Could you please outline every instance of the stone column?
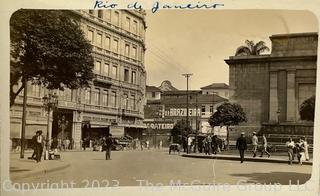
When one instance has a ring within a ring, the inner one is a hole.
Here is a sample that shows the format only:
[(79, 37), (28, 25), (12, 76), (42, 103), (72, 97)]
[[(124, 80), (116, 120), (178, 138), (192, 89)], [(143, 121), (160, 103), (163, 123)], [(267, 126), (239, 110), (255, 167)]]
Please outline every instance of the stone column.
[(82, 117), (82, 113), (77, 111), (73, 111), (73, 118), (72, 133), (72, 137), (74, 141), (74, 149), (80, 150), (81, 148), (81, 147), (80, 143), (82, 134), (81, 127)]
[[(46, 128), (50, 129), (45, 131), (48, 131), (48, 137), (49, 147), (51, 146), (52, 138), (52, 130), (53, 116), (53, 111), (50, 111), (49, 118), (49, 126)], [(43, 136), (47, 137), (46, 136), (46, 132), (43, 132)]]
[(269, 89), (270, 87), (269, 96), (269, 121), (272, 122), (277, 122), (278, 118), (277, 116), (278, 106), (278, 95), (277, 93), (278, 89), (277, 83), (278, 85), (278, 77), (277, 79), (278, 73), (276, 72), (270, 72), (270, 78), (269, 83), (270, 81)]
[(288, 70), (287, 73), (287, 111), (286, 109), (287, 117), (286, 121), (295, 121), (296, 118), (295, 113), (296, 107), (295, 90), (295, 70)]

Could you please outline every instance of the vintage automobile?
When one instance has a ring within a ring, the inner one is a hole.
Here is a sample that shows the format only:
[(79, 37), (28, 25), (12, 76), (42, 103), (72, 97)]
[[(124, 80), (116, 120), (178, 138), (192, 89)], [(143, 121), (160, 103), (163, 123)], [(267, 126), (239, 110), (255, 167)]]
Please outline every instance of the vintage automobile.
[[(120, 137), (113, 137), (113, 144), (111, 150), (119, 151), (129, 147), (131, 146), (133, 139), (129, 136), (122, 136)], [(99, 142), (95, 143), (94, 147), (93, 145), (93, 150), (96, 151), (105, 151), (105, 147), (103, 146), (103, 142), (101, 139)]]

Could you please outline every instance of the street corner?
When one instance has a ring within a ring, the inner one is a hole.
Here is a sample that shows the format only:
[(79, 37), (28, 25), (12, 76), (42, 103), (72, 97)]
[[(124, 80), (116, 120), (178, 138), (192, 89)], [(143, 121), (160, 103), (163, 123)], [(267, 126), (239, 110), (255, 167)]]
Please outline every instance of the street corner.
[(71, 164), (66, 161), (60, 160), (44, 160), (38, 163), (34, 160), (26, 159), (23, 159), (19, 160), (10, 160), (10, 166), (9, 170), (10, 178), (12, 181), (19, 180), (29, 177), (33, 177), (39, 175), (57, 171), (65, 169), (71, 166)]

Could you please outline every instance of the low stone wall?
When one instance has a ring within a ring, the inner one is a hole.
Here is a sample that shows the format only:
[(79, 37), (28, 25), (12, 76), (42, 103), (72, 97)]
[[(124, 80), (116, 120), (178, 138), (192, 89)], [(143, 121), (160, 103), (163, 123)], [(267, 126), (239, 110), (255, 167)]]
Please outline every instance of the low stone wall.
[(245, 132), (245, 136), (247, 139), (248, 143), (251, 143), (252, 133), (253, 131), (257, 132), (258, 136), (265, 134), (269, 143), (279, 144), (283, 143), (283, 145), (287, 141), (289, 136), (293, 138), (294, 141), (298, 141), (300, 137), (305, 136), (309, 144), (313, 144), (313, 131), (314, 127), (313, 124), (291, 124), (287, 123), (277, 124), (270, 124), (266, 123), (259, 126), (230, 126), (229, 128), (229, 132), (230, 144), (231, 144), (235, 143), (236, 139), (240, 136), (241, 132)]

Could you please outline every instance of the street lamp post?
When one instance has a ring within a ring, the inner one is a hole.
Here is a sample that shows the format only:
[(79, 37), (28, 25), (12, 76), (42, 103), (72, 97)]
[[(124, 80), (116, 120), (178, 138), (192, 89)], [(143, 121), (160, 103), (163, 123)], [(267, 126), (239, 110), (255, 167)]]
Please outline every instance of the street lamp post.
[(276, 113), (277, 113), (277, 122), (279, 125), (280, 121), (280, 114), (281, 112), (279, 108)]
[(50, 113), (51, 109), (52, 111), (57, 107), (58, 103), (58, 97), (55, 92), (53, 95), (50, 92), (49, 94), (44, 96), (43, 99), (43, 104), (44, 108), (47, 112), (47, 125), (46, 142), (46, 147), (44, 159), (48, 159), (48, 153), (50, 146), (49, 142), (49, 138), (50, 120)]
[[(185, 73), (187, 74), (182, 74), (182, 76), (186, 77), (187, 81), (187, 107), (186, 105), (187, 109), (186, 121), (187, 125), (187, 133), (188, 135), (189, 127), (189, 77), (190, 77), (194, 74), (190, 73)], [(183, 144), (183, 138), (182, 140), (182, 146)], [(182, 134), (181, 137), (182, 139)]]

